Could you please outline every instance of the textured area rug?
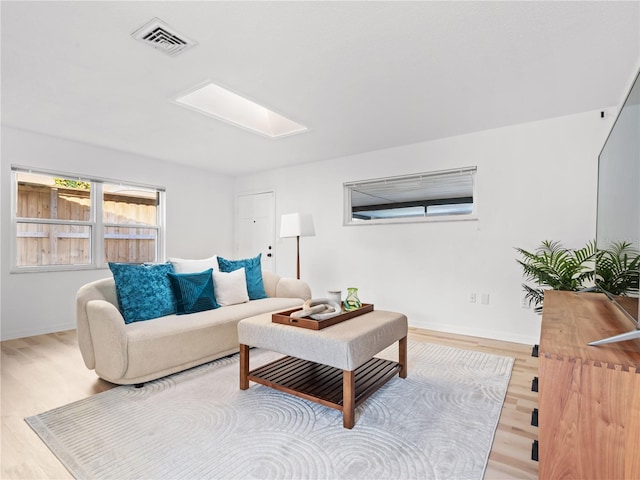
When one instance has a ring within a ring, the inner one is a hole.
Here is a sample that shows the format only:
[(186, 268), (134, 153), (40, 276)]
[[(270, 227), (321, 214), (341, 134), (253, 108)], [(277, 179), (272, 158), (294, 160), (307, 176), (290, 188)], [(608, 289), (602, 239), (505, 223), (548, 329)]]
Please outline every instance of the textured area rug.
[[(135, 478), (158, 479), (479, 479), (483, 476), (513, 366), (512, 358), (423, 343), (409, 342), (408, 356), (409, 372), (407, 379), (394, 378), (356, 409), (356, 424), (352, 430), (342, 428), (341, 412), (253, 383), (248, 391), (239, 391), (238, 356), (232, 356), (147, 384), (142, 388), (122, 386), (26, 419), (28, 423), (72, 474), (76, 478), (123, 479)], [(282, 355), (254, 349), (251, 353), (251, 369)], [(397, 345), (379, 355), (393, 360), (397, 359)]]

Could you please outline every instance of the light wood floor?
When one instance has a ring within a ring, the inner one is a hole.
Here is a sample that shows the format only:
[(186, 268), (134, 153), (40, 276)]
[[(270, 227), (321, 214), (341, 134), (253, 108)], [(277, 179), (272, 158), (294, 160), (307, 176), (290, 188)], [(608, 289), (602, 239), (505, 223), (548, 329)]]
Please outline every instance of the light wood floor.
[[(23, 420), (28, 417), (114, 387), (114, 385), (97, 378), (94, 372), (85, 368), (76, 343), (75, 331), (68, 331), (1, 342), (1, 375), (1, 464), (0, 479), (68, 479), (73, 478)], [(429, 331), (410, 328), (409, 339), (447, 345), (514, 357), (516, 360), (485, 476), (485, 480), (502, 479), (537, 479), (537, 463), (530, 459), (532, 441), (537, 438), (537, 428), (530, 426), (531, 412), (537, 405), (537, 394), (531, 392), (531, 381), (537, 373), (537, 359), (531, 356), (531, 346)]]

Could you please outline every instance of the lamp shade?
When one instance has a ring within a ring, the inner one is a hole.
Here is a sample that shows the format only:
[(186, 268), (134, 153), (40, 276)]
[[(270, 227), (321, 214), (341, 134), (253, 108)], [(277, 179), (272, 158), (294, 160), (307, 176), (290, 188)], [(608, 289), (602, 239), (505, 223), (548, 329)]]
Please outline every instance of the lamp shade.
[(280, 238), (306, 236), (314, 236), (315, 232), (312, 215), (308, 214), (293, 213), (282, 215), (281, 220)]

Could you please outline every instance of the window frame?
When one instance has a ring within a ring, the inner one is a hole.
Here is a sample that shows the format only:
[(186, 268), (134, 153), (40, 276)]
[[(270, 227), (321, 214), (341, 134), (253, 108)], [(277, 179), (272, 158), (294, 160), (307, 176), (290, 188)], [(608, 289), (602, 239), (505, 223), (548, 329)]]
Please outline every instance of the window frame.
[[(156, 225), (126, 224), (126, 227), (155, 229), (157, 233), (155, 249), (156, 263), (165, 262), (166, 224), (166, 192), (164, 187), (157, 186), (127, 181), (96, 177), (65, 172), (17, 165), (11, 165), (11, 246), (10, 273), (76, 271), (108, 269), (105, 250), (105, 227), (122, 225), (104, 221), (104, 205), (103, 184), (113, 184), (153, 191), (157, 192), (158, 204), (156, 210)], [(17, 213), (18, 201), (18, 173), (29, 173), (82, 181), (91, 182), (90, 195), (90, 211), (89, 220), (40, 219), (28, 217), (18, 217)], [(17, 259), (18, 247), (17, 243), (18, 235), (18, 225), (27, 223), (86, 226), (90, 228), (89, 240), (90, 262), (85, 264), (17, 265)]]
[[(369, 225), (392, 224), (422, 223), (445, 222), (474, 221), (478, 219), (477, 210), (478, 203), (477, 196), (477, 166), (471, 166), (445, 170), (425, 172), (396, 176), (384, 177), (357, 181), (343, 182), (343, 226), (364, 226)], [(461, 175), (470, 175), (472, 179), (472, 211), (468, 214), (456, 214), (450, 215), (442, 214), (419, 216), (400, 216), (393, 218), (381, 218), (364, 220), (358, 221), (353, 219), (352, 197), (351, 194), (357, 186), (373, 185), (381, 183), (390, 184), (394, 182), (399, 183), (414, 179), (418, 179), (451, 176), (456, 174)]]

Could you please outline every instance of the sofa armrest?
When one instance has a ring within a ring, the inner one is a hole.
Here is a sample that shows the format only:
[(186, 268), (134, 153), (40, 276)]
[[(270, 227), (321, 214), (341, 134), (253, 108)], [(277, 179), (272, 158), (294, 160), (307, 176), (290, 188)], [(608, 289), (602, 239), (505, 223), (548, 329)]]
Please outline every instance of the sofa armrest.
[(276, 285), (276, 297), (287, 298), (298, 298), (306, 300), (311, 298), (311, 290), (307, 283), (301, 280), (292, 278), (281, 278)]
[(103, 300), (108, 302), (117, 307), (118, 306), (115, 284), (113, 277), (109, 277), (100, 280), (94, 281), (82, 286), (78, 291), (76, 297), (76, 323), (77, 339), (84, 363), (88, 369), (95, 369), (95, 357), (86, 305), (90, 300)]
[(124, 319), (119, 311), (112, 303), (102, 300), (92, 300), (87, 303), (86, 308), (95, 358), (95, 369), (97, 373), (113, 379), (121, 378), (126, 372), (128, 365), (127, 338)]

